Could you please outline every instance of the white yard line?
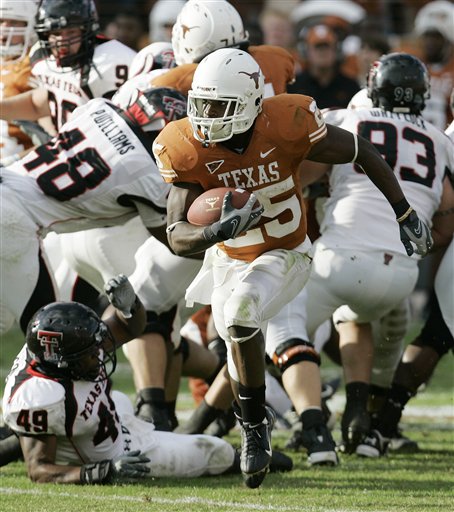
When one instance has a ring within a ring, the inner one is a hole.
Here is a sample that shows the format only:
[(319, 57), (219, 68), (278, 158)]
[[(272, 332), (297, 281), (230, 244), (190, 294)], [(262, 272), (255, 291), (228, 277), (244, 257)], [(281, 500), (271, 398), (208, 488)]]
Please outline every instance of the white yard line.
[[(238, 510), (258, 511), (319, 512), (360, 512), (360, 510), (348, 509), (327, 509), (321, 506), (297, 507), (278, 506), (247, 503), (239, 503), (213, 500), (196, 497), (189, 497), (178, 499), (161, 498), (144, 495), (140, 497), (126, 496), (119, 495), (103, 496), (87, 495), (69, 492), (60, 492), (48, 491), (37, 489), (19, 489), (8, 487), (0, 487), (0, 494), (7, 495), (30, 495), (53, 498), (68, 498), (80, 500), (122, 502), (128, 502), (139, 503), (145, 506), (148, 503), (153, 504), (176, 505), (205, 505), (231, 511)], [(386, 512), (378, 510), (374, 512)]]

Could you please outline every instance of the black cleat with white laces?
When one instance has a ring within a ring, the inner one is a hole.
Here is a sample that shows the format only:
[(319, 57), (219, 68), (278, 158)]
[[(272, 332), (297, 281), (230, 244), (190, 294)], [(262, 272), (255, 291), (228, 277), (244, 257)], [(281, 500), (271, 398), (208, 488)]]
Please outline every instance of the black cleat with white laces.
[(256, 488), (260, 486), (264, 479), (269, 469), (270, 463), (272, 459), (271, 433), (275, 420), (275, 413), (271, 408), (266, 407), (265, 419), (260, 423), (253, 425), (240, 421), (241, 425), (241, 457), (240, 466), (245, 484), (250, 488)]
[(356, 454), (363, 457), (373, 458), (377, 458), (386, 455), (387, 449), (388, 449), (389, 439), (384, 437), (378, 430), (371, 430), (364, 438), (360, 444), (356, 448)]
[(328, 428), (324, 425), (317, 425), (310, 429), (302, 429), (302, 444), (307, 449), (308, 455), (308, 463), (312, 466), (327, 465), (334, 466), (338, 464), (338, 459), (336, 451), (336, 445)]

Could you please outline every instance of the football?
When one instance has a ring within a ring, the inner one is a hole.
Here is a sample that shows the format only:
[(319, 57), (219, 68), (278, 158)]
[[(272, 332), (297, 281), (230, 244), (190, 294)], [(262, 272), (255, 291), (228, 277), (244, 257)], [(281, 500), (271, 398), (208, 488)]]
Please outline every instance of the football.
[(221, 187), (208, 190), (199, 196), (191, 205), (187, 213), (187, 219), (189, 223), (198, 226), (208, 226), (219, 220), (221, 213), (224, 196), (228, 192), (232, 192), (232, 203), (235, 208), (240, 208), (245, 205), (250, 196), (250, 192), (243, 189), (237, 188)]

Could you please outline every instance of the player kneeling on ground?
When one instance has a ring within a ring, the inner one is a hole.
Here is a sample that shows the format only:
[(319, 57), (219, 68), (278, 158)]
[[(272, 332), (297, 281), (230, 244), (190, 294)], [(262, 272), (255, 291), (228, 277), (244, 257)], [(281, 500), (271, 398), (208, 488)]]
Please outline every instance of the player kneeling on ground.
[[(193, 436), (154, 431), (154, 426), (135, 417), (131, 402), (121, 393), (111, 391), (110, 377), (116, 366), (115, 348), (141, 334), (145, 325), (145, 310), (126, 277), (119, 276), (108, 281), (105, 289), (112, 305), (101, 320), (92, 309), (75, 302), (56, 302), (39, 309), (29, 323), (26, 334), (26, 344), (17, 357), (7, 380), (3, 403), (5, 422), (18, 435), (30, 478), (37, 482), (96, 484), (129, 481), (144, 477), (192, 477), (204, 475), (239, 472), (239, 456), (230, 444), (218, 438), (203, 435)], [(291, 470), (292, 461), (283, 454), (277, 454), (274, 470)]]

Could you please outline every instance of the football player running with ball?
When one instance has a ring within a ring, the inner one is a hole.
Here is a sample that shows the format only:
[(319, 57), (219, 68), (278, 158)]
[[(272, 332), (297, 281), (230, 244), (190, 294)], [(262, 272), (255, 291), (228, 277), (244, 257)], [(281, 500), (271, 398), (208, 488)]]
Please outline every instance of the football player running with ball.
[[(298, 166), (305, 158), (330, 163), (355, 162), (361, 165), (394, 209), (401, 231), (401, 237), (410, 255), (414, 250), (424, 255), (432, 245), (429, 231), (408, 203), (392, 171), (371, 143), (353, 134), (326, 124), (313, 98), (301, 95), (279, 95), (263, 101), (264, 87), (263, 74), (257, 62), (246, 52), (236, 49), (220, 49), (205, 57), (197, 68), (189, 95), (188, 118), (169, 124), (154, 141), (154, 153), (164, 180), (173, 184), (168, 201), (168, 239), (175, 253), (184, 256), (207, 250), (202, 270), (187, 291), (187, 300), (211, 305), (217, 331), (227, 344), (229, 371), (236, 398), (236, 410), (242, 429), (241, 469), (247, 486), (254, 488), (262, 484), (272, 456), (271, 437), (274, 415), (265, 405), (265, 345), (262, 331), (266, 322), (284, 308), (302, 289), (309, 276), (311, 263), (310, 242), (306, 235), (306, 219), (299, 183)], [(244, 208), (234, 209), (226, 194), (219, 221), (202, 228), (187, 223), (187, 212), (192, 202), (205, 190), (219, 186), (242, 187), (253, 193)], [(257, 198), (261, 205), (254, 206)]]

